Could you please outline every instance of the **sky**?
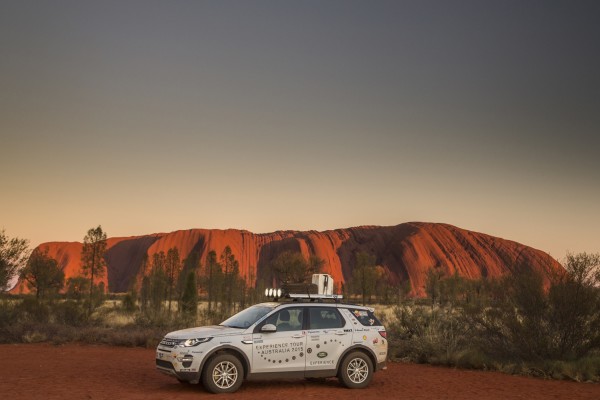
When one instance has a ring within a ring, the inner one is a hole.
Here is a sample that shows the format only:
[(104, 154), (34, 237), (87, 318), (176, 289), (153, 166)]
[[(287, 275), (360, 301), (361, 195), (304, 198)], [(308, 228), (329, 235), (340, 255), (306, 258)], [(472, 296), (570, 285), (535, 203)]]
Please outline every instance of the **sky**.
[(600, 1), (130, 1), (1, 1), (0, 8), (0, 227), (7, 235), (30, 239), (32, 247), (44, 241), (81, 241), (87, 230), (100, 224), (109, 236), (129, 236), (193, 228), (244, 229), (259, 233), (281, 230), (324, 230), (363, 225), (392, 225), (412, 221), (442, 222), (520, 242), (562, 258), (569, 251), (600, 252)]

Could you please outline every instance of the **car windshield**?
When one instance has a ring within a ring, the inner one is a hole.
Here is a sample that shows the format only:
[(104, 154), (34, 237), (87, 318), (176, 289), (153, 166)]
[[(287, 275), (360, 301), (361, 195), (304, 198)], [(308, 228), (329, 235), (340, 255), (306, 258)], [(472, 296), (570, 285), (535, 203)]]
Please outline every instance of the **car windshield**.
[(235, 328), (248, 328), (269, 312), (273, 310), (273, 307), (263, 306), (265, 305), (255, 305), (244, 310), (238, 313), (226, 320), (219, 325), (223, 326)]

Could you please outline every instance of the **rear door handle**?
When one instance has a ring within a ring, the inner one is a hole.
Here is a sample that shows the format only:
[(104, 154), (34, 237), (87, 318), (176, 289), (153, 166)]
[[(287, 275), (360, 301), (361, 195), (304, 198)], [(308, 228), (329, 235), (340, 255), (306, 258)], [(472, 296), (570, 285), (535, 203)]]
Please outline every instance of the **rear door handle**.
[(293, 335), (292, 338), (297, 339), (302, 338), (305, 336), (303, 335)]
[(346, 332), (341, 332), (337, 331), (339, 332), (335, 332), (336, 335), (346, 335)]

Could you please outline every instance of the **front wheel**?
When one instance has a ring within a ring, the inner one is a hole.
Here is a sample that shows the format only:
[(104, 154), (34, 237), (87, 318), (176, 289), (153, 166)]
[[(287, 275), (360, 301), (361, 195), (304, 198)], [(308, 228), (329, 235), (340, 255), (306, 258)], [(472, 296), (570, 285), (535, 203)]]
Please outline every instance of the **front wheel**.
[(373, 374), (373, 365), (369, 357), (363, 353), (357, 351), (349, 354), (345, 357), (341, 365), (339, 373), (339, 378), (342, 384), (349, 388), (354, 389), (365, 388), (371, 381)]
[(212, 358), (205, 366), (202, 375), (202, 381), (205, 389), (212, 393), (231, 393), (238, 390), (242, 383), (244, 374), (243, 367), (238, 358), (230, 354), (221, 354)]

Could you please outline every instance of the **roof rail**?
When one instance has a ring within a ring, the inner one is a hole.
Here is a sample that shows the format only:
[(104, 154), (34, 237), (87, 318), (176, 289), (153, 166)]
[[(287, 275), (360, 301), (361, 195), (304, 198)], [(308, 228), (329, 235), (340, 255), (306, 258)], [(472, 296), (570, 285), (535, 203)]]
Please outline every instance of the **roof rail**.
[(332, 301), (336, 303), (343, 299), (343, 295), (332, 294), (332, 295), (311, 294), (297, 293), (289, 293), (284, 297), (292, 299), (295, 301), (302, 300), (307, 300), (311, 302), (323, 302), (324, 300), (328, 300)]

